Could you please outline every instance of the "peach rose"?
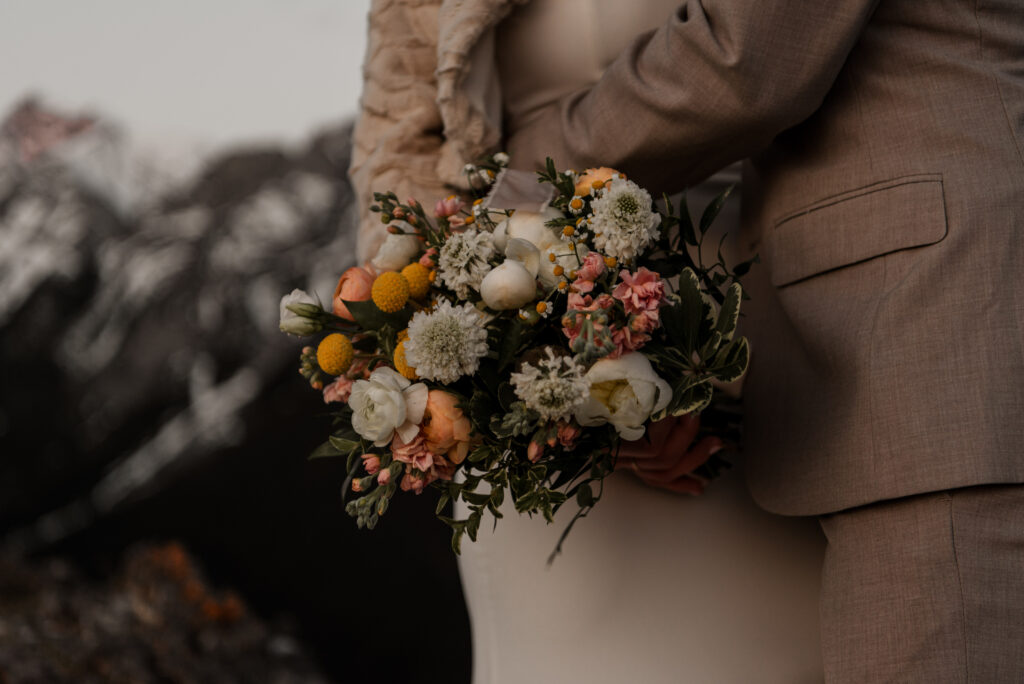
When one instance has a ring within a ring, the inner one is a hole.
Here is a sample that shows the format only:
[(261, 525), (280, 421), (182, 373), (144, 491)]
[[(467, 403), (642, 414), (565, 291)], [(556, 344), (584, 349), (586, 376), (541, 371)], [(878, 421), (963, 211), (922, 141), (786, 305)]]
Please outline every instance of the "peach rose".
[(620, 172), (608, 167), (589, 168), (580, 177), (576, 183), (574, 191), (577, 196), (584, 197), (590, 194), (592, 190), (592, 184), (596, 181), (600, 181), (605, 184), (611, 179), (618, 177), (625, 177)]
[(345, 271), (341, 277), (336, 288), (333, 299), (333, 314), (350, 321), (354, 321), (353, 317), (342, 300), (353, 301), (368, 301), (371, 297), (371, 289), (374, 278), (368, 271), (360, 267), (356, 266)]
[(421, 428), (431, 451), (437, 454), (444, 455), (454, 464), (459, 465), (468, 455), (471, 428), (471, 423), (457, 405), (457, 397), (441, 390), (431, 390), (428, 395), (425, 417)]

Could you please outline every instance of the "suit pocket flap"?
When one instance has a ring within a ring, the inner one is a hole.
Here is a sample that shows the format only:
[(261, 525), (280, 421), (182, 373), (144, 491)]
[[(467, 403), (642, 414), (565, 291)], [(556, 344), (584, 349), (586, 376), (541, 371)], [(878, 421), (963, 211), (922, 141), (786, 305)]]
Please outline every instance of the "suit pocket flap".
[(776, 222), (769, 246), (772, 263), (772, 284), (780, 287), (821, 273), (901, 250), (940, 242), (948, 234), (942, 180), (940, 175), (920, 175), (894, 179), (829, 198), (787, 215)]

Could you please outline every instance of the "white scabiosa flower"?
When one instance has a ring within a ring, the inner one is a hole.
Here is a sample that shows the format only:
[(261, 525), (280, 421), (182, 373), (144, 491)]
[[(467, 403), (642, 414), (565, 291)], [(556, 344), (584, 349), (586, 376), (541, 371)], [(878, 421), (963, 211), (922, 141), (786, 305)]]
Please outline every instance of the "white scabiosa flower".
[(593, 215), (589, 219), (590, 228), (594, 233), (594, 246), (601, 252), (627, 262), (634, 260), (640, 251), (659, 237), (660, 215), (651, 209), (652, 199), (648, 192), (633, 182), (619, 179), (612, 182), (591, 205)]
[(479, 231), (475, 229), (468, 229), (463, 232), (453, 234), (441, 248), (439, 253), (438, 272), (443, 283), (455, 292), (460, 299), (466, 299), (472, 291), (478, 291), (483, 279), (492, 268), (488, 261), (496, 255), (490, 233)]
[(552, 349), (546, 347), (547, 357), (534, 364), (524, 363), (520, 371), (511, 375), (511, 381), (516, 395), (528, 408), (537, 412), (546, 420), (553, 421), (568, 419), (589, 397), (589, 382), (585, 377), (583, 367), (572, 357), (555, 355)]
[(453, 382), (463, 375), (471, 375), (477, 371), (480, 358), (488, 354), (487, 334), (484, 318), (471, 303), (454, 306), (443, 300), (433, 311), (416, 312), (408, 326), (408, 339), (405, 344), (406, 359), (420, 378), (446, 383)]

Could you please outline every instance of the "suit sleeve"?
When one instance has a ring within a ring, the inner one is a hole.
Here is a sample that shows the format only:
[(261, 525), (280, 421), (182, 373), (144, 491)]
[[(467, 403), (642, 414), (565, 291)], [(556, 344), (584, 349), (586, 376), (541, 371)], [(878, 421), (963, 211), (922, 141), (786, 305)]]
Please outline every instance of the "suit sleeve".
[(386, 228), (369, 209), (373, 193), (394, 190), (402, 201), (411, 196), (425, 203), (443, 196), (445, 189), (438, 177), (437, 165), (443, 143), (441, 114), (438, 109), (436, 79), (439, 0), (373, 0), (370, 11), (367, 49), (363, 67), (363, 90), (353, 137), (353, 153), (349, 171), (359, 210), (358, 251), (360, 263), (371, 258), (386, 235)]
[(515, 167), (531, 170), (541, 167), (545, 156), (552, 156), (560, 168), (608, 165), (619, 169), (654, 192), (675, 191), (699, 181), (728, 164), (756, 153), (783, 131), (803, 121), (820, 106), (874, 10), (878, 0), (688, 0), (660, 29), (640, 37), (614, 61), (594, 86), (570, 95), (541, 111), (505, 141)]

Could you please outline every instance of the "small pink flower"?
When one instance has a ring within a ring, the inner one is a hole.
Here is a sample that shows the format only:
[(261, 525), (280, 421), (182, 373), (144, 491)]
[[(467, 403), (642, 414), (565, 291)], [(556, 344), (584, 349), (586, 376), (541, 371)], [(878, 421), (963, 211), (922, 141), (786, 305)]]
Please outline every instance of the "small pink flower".
[(393, 456), (398, 461), (412, 465), (417, 469), (424, 472), (428, 471), (434, 463), (434, 455), (428, 448), (426, 440), (422, 431), (419, 431), (410, 443), (405, 443), (397, 433), (391, 444)]
[(416, 495), (421, 494), (426, 484), (423, 476), (415, 477), (408, 471), (403, 477), (400, 483), (401, 490), (406, 491), (413, 491)]
[(438, 251), (436, 247), (430, 247), (419, 259), (420, 264), (427, 268), (433, 268), (436, 264)]
[(452, 217), (460, 211), (464, 207), (464, 203), (454, 195), (452, 195), (444, 199), (438, 200), (435, 206), (434, 213), (437, 218), (447, 218)]
[(389, 484), (391, 480), (391, 474), (389, 469), (382, 469), (378, 474), (377, 480), (379, 485), (383, 486)]
[(606, 268), (603, 256), (595, 252), (589, 252), (583, 261), (582, 265), (577, 271), (577, 279), (587, 280), (593, 282), (605, 272)]
[(648, 311), (656, 311), (664, 297), (664, 284), (657, 273), (651, 271), (642, 266), (634, 275), (625, 270), (620, 271), (620, 282), (611, 295), (622, 302), (627, 313), (638, 314)]
[(363, 454), (361, 457), (365, 469), (369, 475), (374, 475), (380, 470), (381, 464), (379, 456), (372, 454)]
[(534, 463), (535, 463), (539, 460), (543, 453), (543, 444), (531, 441), (528, 447), (527, 455), (529, 460)]
[(645, 333), (635, 332), (628, 326), (616, 326), (612, 328), (612, 342), (616, 345), (616, 350), (610, 353), (607, 358), (619, 358), (625, 353), (631, 351), (635, 351), (644, 346), (651, 337)]
[(557, 428), (557, 436), (559, 444), (566, 450), (572, 450), (575, 446), (575, 442), (582, 433), (582, 429), (576, 424), (565, 422), (559, 422)]
[(340, 376), (334, 382), (323, 388), (323, 397), (325, 403), (342, 402), (347, 402), (351, 393), (353, 385), (353, 380), (345, 376)]
[(363, 491), (361, 484), (360, 479), (352, 479), (351, 487), (352, 491), (357, 493)]
[(630, 330), (637, 333), (650, 333), (660, 326), (660, 317), (657, 310), (647, 311), (631, 317), (629, 325)]

